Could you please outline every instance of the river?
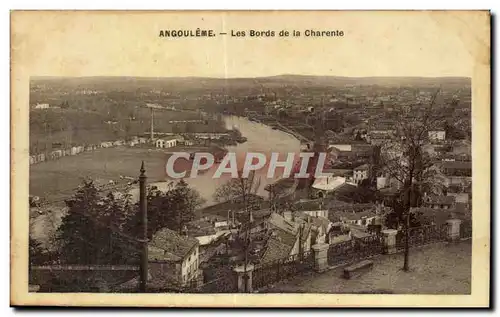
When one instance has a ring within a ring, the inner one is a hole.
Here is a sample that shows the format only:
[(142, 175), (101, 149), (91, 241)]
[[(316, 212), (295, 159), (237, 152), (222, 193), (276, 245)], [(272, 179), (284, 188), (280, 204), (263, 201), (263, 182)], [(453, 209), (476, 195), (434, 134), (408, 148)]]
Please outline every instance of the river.
[[(265, 153), (269, 158), (269, 153), (273, 152), (277, 152), (283, 155), (290, 152), (296, 153), (300, 152), (300, 141), (288, 133), (278, 130), (274, 130), (269, 126), (256, 122), (250, 121), (246, 118), (234, 116), (224, 116), (226, 128), (230, 129), (237, 128), (247, 140), (247, 142), (233, 146), (226, 147), (228, 151), (235, 152), (238, 157), (242, 157), (249, 152), (254, 152)], [(213, 195), (218, 187), (228, 181), (228, 177), (218, 179), (212, 178), (215, 169), (211, 170), (194, 178), (185, 178), (186, 182), (200, 193), (201, 197), (205, 200), (207, 205), (214, 204)], [(265, 196), (266, 192), (264, 189), (265, 185), (273, 181), (264, 176), (266, 170), (259, 174), (260, 184), (257, 194)], [(167, 190), (167, 182), (151, 183), (160, 189)], [(137, 195), (137, 189), (134, 189), (133, 197)]]

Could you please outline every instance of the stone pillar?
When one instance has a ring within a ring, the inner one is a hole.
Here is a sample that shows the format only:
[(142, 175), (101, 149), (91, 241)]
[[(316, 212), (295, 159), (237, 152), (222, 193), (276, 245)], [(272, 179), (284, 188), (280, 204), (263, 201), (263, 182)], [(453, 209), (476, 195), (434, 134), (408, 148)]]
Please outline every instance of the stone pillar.
[(397, 252), (396, 243), (396, 236), (398, 232), (398, 230), (392, 229), (387, 229), (382, 231), (383, 235), (384, 249), (384, 253), (388, 254), (392, 254)]
[(323, 272), (327, 270), (328, 266), (328, 259), (327, 255), (329, 247), (329, 244), (323, 243), (319, 243), (321, 244), (316, 244), (312, 246), (312, 248), (314, 252), (314, 270), (317, 272)]
[(460, 230), (461, 220), (459, 219), (450, 219), (446, 221), (448, 227), (447, 232), (447, 237), (448, 241), (453, 242), (460, 240)]
[[(254, 269), (254, 265), (250, 264), (247, 264), (245, 273), (245, 265), (240, 265), (234, 268), (234, 272), (237, 274), (238, 292), (240, 293), (251, 292), (253, 291), (252, 286), (252, 273)], [(245, 288), (245, 282), (247, 286), (246, 290)]]

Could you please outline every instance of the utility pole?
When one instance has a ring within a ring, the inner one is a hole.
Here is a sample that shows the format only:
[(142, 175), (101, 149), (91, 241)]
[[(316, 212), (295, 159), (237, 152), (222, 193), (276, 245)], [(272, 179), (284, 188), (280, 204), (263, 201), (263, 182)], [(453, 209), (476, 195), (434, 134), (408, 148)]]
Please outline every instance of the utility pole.
[(148, 239), (147, 220), (148, 222), (147, 213), (147, 206), (146, 187), (146, 183), (147, 177), (145, 174), (144, 161), (142, 161), (140, 172), (139, 180), (140, 188), (140, 212), (141, 216), (142, 236), (140, 241), (142, 245), (141, 259), (140, 272), (140, 292), (146, 293), (148, 275)]

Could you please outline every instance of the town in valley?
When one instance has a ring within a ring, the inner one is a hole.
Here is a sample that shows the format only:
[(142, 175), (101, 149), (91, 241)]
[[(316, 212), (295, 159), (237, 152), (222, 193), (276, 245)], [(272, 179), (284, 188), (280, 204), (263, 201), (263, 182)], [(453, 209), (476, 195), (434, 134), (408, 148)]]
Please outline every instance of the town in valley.
[[(194, 293), (471, 294), (472, 183), (471, 118), (471, 79), (459, 77), (351, 77), (281, 75), (255, 78), (35, 77), (30, 80), (29, 141), (30, 180), (29, 285), (30, 292)], [(211, 169), (192, 178), (171, 179), (164, 169), (169, 157), (177, 152), (188, 152), (191, 159), (177, 160), (187, 170), (197, 152), (211, 153), (219, 165), (227, 153), (314, 153), (307, 171), (315, 171), (320, 153), (326, 153), (327, 160), (321, 168), (329, 174), (325, 177), (294, 178), (277, 175), (272, 179), (256, 171), (244, 177), (213, 179)]]

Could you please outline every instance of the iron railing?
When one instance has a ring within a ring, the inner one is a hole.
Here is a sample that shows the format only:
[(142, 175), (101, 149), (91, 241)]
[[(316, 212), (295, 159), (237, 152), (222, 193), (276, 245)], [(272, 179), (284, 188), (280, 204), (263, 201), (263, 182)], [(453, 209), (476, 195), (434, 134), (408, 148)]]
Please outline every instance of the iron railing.
[(372, 235), (362, 238), (354, 238), (350, 240), (330, 245), (327, 253), (328, 265), (334, 266), (348, 264), (360, 260), (368, 258), (375, 255), (383, 253), (383, 238), (379, 235)]
[[(443, 241), (447, 240), (448, 232), (448, 225), (449, 224), (445, 223), (440, 225), (432, 225), (410, 228), (409, 229), (409, 247), (413, 247), (426, 245), (432, 243)], [(406, 230), (400, 230), (396, 236), (396, 249), (400, 251), (405, 249), (406, 241)]]
[(255, 290), (266, 286), (295, 276), (303, 272), (312, 270), (314, 266), (314, 253), (310, 251), (302, 253), (302, 256), (298, 254), (292, 256), (256, 266), (252, 274), (252, 285)]
[(183, 293), (233, 293), (237, 292), (237, 276), (230, 265), (222, 265), (222, 266), (215, 268), (207, 270), (209, 274), (205, 275), (204, 278), (194, 280), (184, 287)]

